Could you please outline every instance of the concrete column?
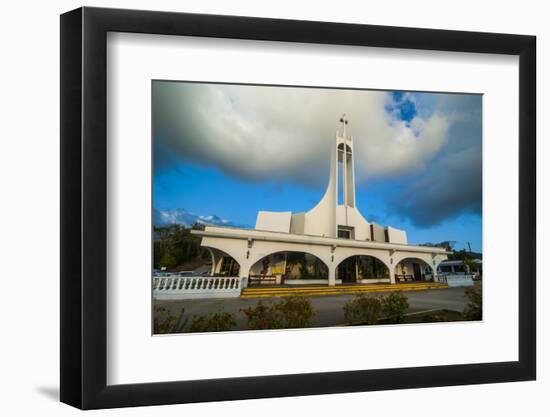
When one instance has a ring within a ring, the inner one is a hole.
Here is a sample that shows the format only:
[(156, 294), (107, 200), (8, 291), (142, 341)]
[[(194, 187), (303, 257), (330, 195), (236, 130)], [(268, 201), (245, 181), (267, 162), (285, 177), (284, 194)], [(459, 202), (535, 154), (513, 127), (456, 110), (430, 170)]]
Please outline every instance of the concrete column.
[(395, 276), (395, 272), (393, 267), (391, 268), (389, 268), (390, 284), (396, 284)]
[(215, 274), (219, 273), (221, 268), (221, 264), (223, 260), (223, 255), (220, 253), (217, 254), (220, 255), (216, 257), (216, 262), (213, 270), (213, 274)]
[(211, 267), (210, 276), (213, 276), (215, 273), (216, 266), (217, 260), (213, 249), (209, 248), (206, 249), (209, 251), (211, 259)]
[(440, 262), (437, 262), (435, 265), (431, 266), (433, 273), (434, 282), (438, 282), (436, 278), (437, 276), (437, 272)]
[(335, 264), (334, 266), (329, 265), (329, 286), (335, 286), (336, 284), (336, 268)]
[(239, 277), (244, 278), (242, 281), (242, 287), (245, 288), (248, 286), (248, 278), (251, 266), (252, 266), (247, 260), (243, 259), (239, 259), (239, 267), (240, 265), (239, 273)]

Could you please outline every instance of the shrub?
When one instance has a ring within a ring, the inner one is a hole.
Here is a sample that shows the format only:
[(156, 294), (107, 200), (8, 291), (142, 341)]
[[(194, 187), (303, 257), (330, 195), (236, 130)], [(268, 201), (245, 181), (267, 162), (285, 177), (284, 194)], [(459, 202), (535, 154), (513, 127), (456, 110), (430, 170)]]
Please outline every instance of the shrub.
[(255, 307), (249, 307), (241, 310), (246, 316), (248, 328), (257, 330), (266, 329), (275, 329), (282, 328), (282, 323), (279, 315), (273, 305), (266, 305), (260, 300)]
[(465, 287), (465, 295), (468, 299), (468, 303), (463, 312), (464, 320), (482, 320), (482, 294), (481, 287), (478, 288), (474, 287)]
[(310, 321), (314, 314), (313, 308), (309, 299), (299, 296), (294, 296), (286, 298), (277, 304), (275, 307), (281, 315), (284, 328), (304, 328), (309, 326)]
[(382, 310), (382, 303), (380, 297), (374, 296), (369, 297), (364, 294), (360, 293), (344, 305), (344, 314), (346, 321), (350, 324), (360, 322), (369, 325), (376, 324), (380, 318)]
[(177, 318), (169, 313), (171, 312), (165, 307), (155, 306), (154, 309), (154, 316), (153, 320), (154, 334), (160, 334), (169, 333), (173, 331), (173, 327)]
[(309, 326), (311, 318), (313, 317), (314, 313), (310, 300), (304, 297), (296, 296), (292, 296), (284, 299), (277, 303), (264, 304), (260, 299), (255, 307), (250, 307), (241, 310), (245, 315), (247, 319), (248, 328), (257, 330), (264, 329), (301, 328)]
[(400, 292), (402, 291), (397, 292), (393, 292), (387, 296), (382, 299), (382, 310), (386, 316), (387, 320), (391, 323), (403, 323), (405, 313), (409, 307), (408, 298)]
[(443, 314), (435, 314), (428, 316), (425, 321), (426, 322), (430, 323), (439, 322), (447, 322), (449, 321), (445, 315)]
[(203, 316), (194, 316), (187, 330), (189, 332), (207, 332), (230, 331), (236, 324), (236, 320), (233, 314), (222, 311), (218, 311), (218, 312)]

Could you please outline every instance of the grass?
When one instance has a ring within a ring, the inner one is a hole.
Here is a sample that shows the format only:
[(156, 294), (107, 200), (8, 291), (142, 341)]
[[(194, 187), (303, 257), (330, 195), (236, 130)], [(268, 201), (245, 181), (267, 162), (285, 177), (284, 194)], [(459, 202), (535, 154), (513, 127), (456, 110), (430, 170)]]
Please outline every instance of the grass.
[(405, 317), (405, 323), (421, 323), (444, 322), (449, 322), (464, 321), (464, 318), (461, 312), (451, 310), (443, 309), (441, 310), (433, 311), (425, 313), (415, 314), (410, 314)]
[[(401, 324), (410, 324), (442, 322), (450, 322), (465, 321), (465, 320), (461, 312), (445, 309), (439, 310), (432, 310), (424, 312), (412, 313), (405, 314), (404, 320)], [(387, 324), (394, 324), (388, 319), (380, 319), (376, 325)], [(351, 324), (347, 324), (350, 326), (362, 326), (367, 324), (358, 322)]]

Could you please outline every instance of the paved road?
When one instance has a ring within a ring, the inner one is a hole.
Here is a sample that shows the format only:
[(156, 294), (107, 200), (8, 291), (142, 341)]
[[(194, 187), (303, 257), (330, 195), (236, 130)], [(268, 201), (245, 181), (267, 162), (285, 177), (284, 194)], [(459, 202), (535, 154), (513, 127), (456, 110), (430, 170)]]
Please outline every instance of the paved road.
[[(235, 314), (237, 321), (236, 330), (246, 330), (246, 321), (244, 315), (240, 310), (257, 304), (258, 299), (247, 299), (236, 298), (232, 299), (212, 299), (169, 301), (155, 301), (155, 305), (167, 308), (175, 317), (179, 317), (184, 308), (184, 318), (190, 318), (195, 315), (203, 315), (222, 310)], [(458, 311), (462, 311), (467, 303), (463, 288), (449, 288), (443, 289), (405, 292), (408, 298), (410, 307), (409, 312), (421, 311), (435, 309), (446, 309)], [(312, 321), (312, 327), (321, 327), (341, 325), (345, 322), (343, 311), (343, 305), (354, 297), (350, 293), (341, 295), (309, 297), (316, 313)], [(262, 302), (268, 303), (270, 299), (262, 299)]]

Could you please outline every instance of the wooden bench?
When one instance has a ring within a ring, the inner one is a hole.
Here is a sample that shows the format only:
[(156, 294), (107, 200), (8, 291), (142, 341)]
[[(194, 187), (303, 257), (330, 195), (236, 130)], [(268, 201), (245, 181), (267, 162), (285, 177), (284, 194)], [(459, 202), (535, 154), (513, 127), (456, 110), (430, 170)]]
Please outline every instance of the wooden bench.
[(261, 284), (259, 285), (266, 283), (277, 284), (277, 277), (274, 275), (250, 275), (248, 281), (250, 286), (251, 285), (256, 284)]
[(414, 276), (412, 275), (397, 275), (396, 273), (395, 277), (397, 282), (405, 282), (414, 281)]

